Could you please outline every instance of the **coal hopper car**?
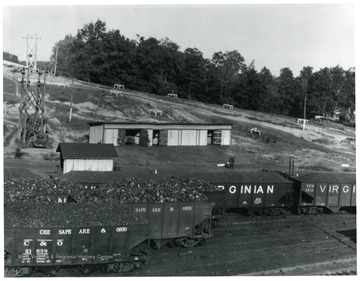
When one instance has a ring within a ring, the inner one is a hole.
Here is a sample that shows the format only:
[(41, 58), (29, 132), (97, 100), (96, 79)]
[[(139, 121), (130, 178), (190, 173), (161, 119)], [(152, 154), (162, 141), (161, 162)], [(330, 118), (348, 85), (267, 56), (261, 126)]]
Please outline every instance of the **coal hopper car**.
[(205, 194), (216, 205), (215, 214), (221, 214), (224, 210), (231, 209), (246, 209), (251, 212), (263, 215), (278, 215), (283, 213), (288, 209), (292, 207), (293, 197), (293, 182), (283, 177), (280, 173), (274, 172), (244, 172), (236, 173), (234, 172), (230, 173), (220, 173), (208, 175), (194, 175), (195, 177), (204, 178), (209, 182), (217, 186), (218, 191), (205, 192)]
[[(85, 274), (100, 269), (105, 272), (126, 272), (139, 267), (148, 259), (145, 249), (139, 246), (144, 241), (149, 238), (149, 226), (146, 220), (132, 212), (127, 206), (97, 206), (93, 204), (52, 204), (14, 203), (5, 207), (4, 249), (5, 253), (5, 275), (10, 276), (29, 276), (34, 269), (48, 275), (53, 276), (62, 267), (70, 266), (79, 268)], [(114, 216), (114, 211), (119, 214)]]
[(356, 208), (356, 173), (341, 173), (313, 172), (311, 173), (305, 173), (295, 177), (291, 177), (294, 183), (294, 189), (297, 200), (297, 212), (300, 214), (316, 214), (321, 213), (325, 210), (335, 213), (341, 208), (346, 208), (350, 211)]
[(134, 212), (142, 216), (148, 220), (150, 227), (150, 238), (156, 248), (161, 248), (163, 245), (168, 244), (173, 247), (177, 246), (184, 247), (192, 247), (203, 244), (208, 239), (212, 238), (211, 228), (212, 206), (212, 202), (198, 202), (176, 202), (154, 203), (137, 203), (129, 204)]

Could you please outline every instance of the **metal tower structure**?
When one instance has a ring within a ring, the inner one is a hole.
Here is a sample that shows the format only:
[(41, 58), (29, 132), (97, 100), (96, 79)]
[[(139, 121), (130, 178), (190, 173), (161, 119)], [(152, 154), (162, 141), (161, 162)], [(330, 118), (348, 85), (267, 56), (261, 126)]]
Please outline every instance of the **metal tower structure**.
[[(21, 70), (22, 78), (20, 82), (21, 86), (21, 104), (19, 110), (19, 137), (24, 145), (31, 137), (35, 137), (39, 135), (45, 135), (46, 131), (45, 106), (45, 95), (46, 71), (37, 71), (38, 81), (34, 83), (31, 83), (29, 78), (31, 70), (30, 68), (24, 69)], [(43, 77), (43, 83), (39, 80), (42, 75)]]
[(33, 70), (36, 70), (37, 68), (37, 40), (42, 38), (40, 37), (38, 37), (37, 34), (33, 35), (27, 34), (27, 36), (22, 38), (25, 39), (26, 39), (27, 45), (26, 64), (26, 68)]

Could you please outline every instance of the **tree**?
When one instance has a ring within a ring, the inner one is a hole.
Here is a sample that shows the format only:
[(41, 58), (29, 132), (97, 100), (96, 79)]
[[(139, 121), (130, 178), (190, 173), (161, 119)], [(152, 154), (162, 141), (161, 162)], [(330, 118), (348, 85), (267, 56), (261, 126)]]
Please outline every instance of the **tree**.
[(83, 41), (85, 43), (94, 44), (102, 40), (104, 35), (105, 35), (106, 29), (106, 23), (98, 19), (95, 23), (91, 22), (89, 24), (85, 24), (83, 28), (79, 29), (76, 36), (76, 39), (79, 40)]
[(220, 101), (225, 100), (230, 98), (230, 90), (234, 87), (236, 80), (237, 76), (244, 67), (244, 59), (238, 51), (235, 50), (230, 52), (228, 50), (224, 53), (220, 51), (213, 54), (211, 62), (214, 66), (217, 73), (218, 78), (220, 86), (219, 92), (220, 96)]
[(135, 59), (135, 63), (137, 67), (137, 72), (136, 76), (137, 84), (140, 90), (149, 92), (153, 93), (157, 93), (160, 88), (160, 85), (164, 83), (164, 74), (165, 70), (163, 56), (163, 50), (160, 45), (160, 41), (152, 37), (145, 39), (143, 37), (139, 37), (136, 49)]
[[(295, 78), (294, 102), (290, 115), (295, 117), (304, 118), (305, 100), (305, 95), (307, 99), (312, 96), (311, 95), (309, 90), (310, 88), (310, 84), (312, 83), (313, 69), (312, 67), (308, 66), (304, 67), (303, 67), (300, 73), (299, 77)], [(306, 113), (305, 117), (308, 118), (309, 116), (309, 108), (306, 104)]]
[(329, 68), (324, 68), (313, 74), (310, 85), (308, 103), (309, 109), (312, 114), (319, 114), (330, 115), (334, 108), (335, 104), (332, 93), (332, 81), (331, 72)]
[(271, 74), (270, 70), (264, 67), (258, 75), (261, 85), (260, 91), (259, 91), (258, 110), (261, 111), (271, 113), (277, 113), (281, 112), (280, 107), (282, 103), (278, 90), (275, 77)]
[[(196, 48), (188, 48), (181, 52), (178, 45), (167, 38), (159, 40), (153, 37), (145, 38), (137, 34), (137, 40), (131, 40), (122, 35), (119, 30), (107, 30), (105, 21), (98, 20), (84, 25), (75, 36), (67, 35), (54, 46), (51, 61), (54, 67), (57, 48), (58, 49), (57, 68), (59, 74), (105, 85), (112, 85), (116, 83), (124, 84), (128, 88), (164, 95), (175, 90), (180, 96), (207, 102), (218, 103), (232, 103), (236, 106), (248, 109), (299, 117), (303, 115), (305, 94), (307, 98), (307, 117), (312, 113), (325, 113), (330, 114), (337, 108), (353, 112), (355, 105), (355, 69), (343, 70), (340, 66), (322, 69), (314, 73), (312, 67), (307, 66), (302, 69), (298, 77), (294, 77), (292, 71), (286, 67), (281, 69), (279, 77), (274, 77), (266, 66), (258, 73), (255, 68), (254, 59), (247, 67), (242, 56), (237, 50), (214, 53), (211, 59), (205, 59), (202, 52)], [(4, 58), (11, 55), (4, 51)], [(44, 62), (44, 68), (48, 64)]]
[[(75, 38), (72, 35), (68, 34), (70, 35), (66, 35), (64, 39), (57, 42), (53, 48), (52, 50), (52, 54), (50, 58), (51, 63), (53, 68), (55, 67), (55, 62), (56, 60), (56, 65), (57, 71), (60, 75), (69, 76), (70, 76), (69, 70), (72, 69), (72, 65), (70, 64), (71, 50), (73, 46)], [(58, 53), (56, 57), (56, 54), (56, 50), (58, 50)]]
[(280, 71), (280, 75), (277, 79), (277, 85), (280, 97), (282, 99), (282, 103), (280, 113), (285, 115), (289, 115), (291, 111), (294, 104), (294, 92), (295, 90), (294, 79), (292, 71), (288, 68), (282, 68)]
[(11, 54), (8, 52), (3, 52), (3, 59), (11, 62), (18, 63), (19, 61), (18, 62), (18, 57), (15, 55)]
[(203, 57), (203, 53), (198, 50), (199, 49), (193, 48), (188, 48), (184, 51), (183, 58), (183, 67), (181, 75), (180, 87), (187, 97), (196, 99), (201, 100), (206, 100), (205, 92), (204, 90), (206, 82), (206, 62)]

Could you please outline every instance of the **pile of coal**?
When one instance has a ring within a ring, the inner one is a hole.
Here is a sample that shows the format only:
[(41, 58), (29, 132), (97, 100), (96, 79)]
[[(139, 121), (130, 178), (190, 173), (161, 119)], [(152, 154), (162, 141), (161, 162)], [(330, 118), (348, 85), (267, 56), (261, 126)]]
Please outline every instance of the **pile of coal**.
[(98, 185), (94, 188), (69, 181), (58, 179), (43, 179), (39, 178), (27, 179), (6, 179), (4, 183), (4, 201), (5, 205), (17, 202), (46, 202), (51, 200), (45, 195), (54, 194), (68, 195), (78, 203), (86, 203), (90, 202), (99, 203), (109, 203), (113, 202), (126, 203), (157, 203), (187, 201), (207, 201), (208, 199), (202, 192), (211, 191), (217, 187), (205, 181), (197, 179), (188, 179), (169, 177), (165, 178), (148, 179), (134, 178), (118, 178), (107, 183)]
[(74, 197), (75, 200), (84, 201), (91, 201), (114, 202), (118, 201), (121, 203), (161, 203), (168, 202), (191, 201), (207, 201), (208, 199), (202, 192), (211, 186), (206, 182), (201, 180), (191, 179), (184, 179), (169, 177), (165, 178), (147, 179), (146, 180), (137, 178), (124, 178), (113, 180), (105, 184), (99, 185), (98, 188), (90, 190), (88, 193), (84, 193), (79, 196)]
[(114, 204), (99, 205), (94, 203), (82, 204), (55, 204), (18, 203), (14, 203), (5, 206), (4, 211), (4, 224), (5, 228), (46, 228), (85, 227), (112, 226), (119, 226), (141, 224), (147, 224), (147, 220), (131, 211), (128, 205)]
[(59, 180), (45, 179), (38, 177), (33, 178), (12, 178), (4, 180), (4, 203), (5, 205), (17, 202), (30, 202), (47, 201), (38, 195), (53, 194), (66, 194), (68, 195), (75, 194), (82, 191), (84, 189), (79, 185), (72, 182), (67, 182), (63, 180)]

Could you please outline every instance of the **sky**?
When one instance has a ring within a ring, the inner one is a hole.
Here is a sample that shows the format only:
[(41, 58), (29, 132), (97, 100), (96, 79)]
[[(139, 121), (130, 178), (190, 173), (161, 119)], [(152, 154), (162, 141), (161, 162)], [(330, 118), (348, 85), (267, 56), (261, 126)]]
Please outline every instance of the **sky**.
[(107, 29), (119, 29), (122, 35), (131, 39), (136, 39), (136, 33), (146, 38), (153, 37), (159, 39), (167, 37), (180, 46), (182, 52), (188, 47), (200, 49), (205, 58), (211, 58), (214, 52), (238, 50), (248, 65), (254, 60), (256, 70), (260, 71), (263, 67), (267, 67), (277, 77), (283, 67), (289, 67), (296, 77), (304, 66), (312, 66), (316, 72), (321, 68), (339, 65), (345, 69), (355, 66), (354, 5), (349, 4), (268, 4), (246, 5), (242, 4), (222, 5), (145, 5), (133, 6), (127, 5), (115, 6), (103, 5), (81, 6), (3, 6), (3, 50), (17, 55), (20, 60), (25, 60), (26, 52), (26, 40), (22, 38), (29, 34), (36, 34), (42, 38), (38, 40), (37, 56), (38, 60), (49, 60), (56, 42), (63, 39), (68, 34), (76, 35), (77, 31), (86, 24), (99, 19), (106, 22)]

